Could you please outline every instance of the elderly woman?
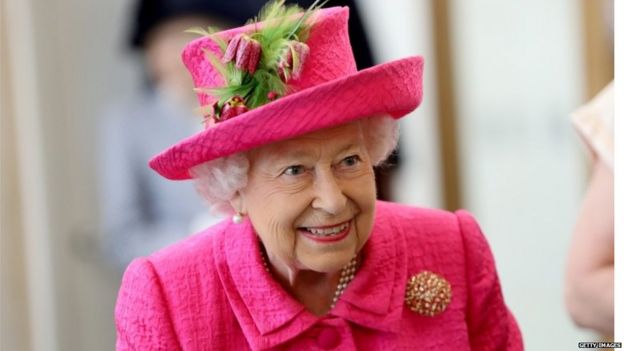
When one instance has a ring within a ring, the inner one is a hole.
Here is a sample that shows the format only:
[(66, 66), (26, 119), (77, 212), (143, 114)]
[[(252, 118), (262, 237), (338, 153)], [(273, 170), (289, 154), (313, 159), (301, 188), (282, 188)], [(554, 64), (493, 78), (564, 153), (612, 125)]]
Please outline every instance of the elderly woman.
[(303, 15), (277, 1), (267, 6), (254, 24), (225, 32), (211, 33), (187, 45), (182, 57), (194, 78), (207, 128), (156, 156), (149, 165), (169, 179), (196, 179), (200, 191), (214, 209), (232, 214), (231, 218), (160, 252), (134, 261), (125, 272), (115, 312), (119, 350), (305, 350), (326, 349), (349, 350), (522, 350), (522, 342), (516, 322), (504, 303), (491, 252), (475, 220), (466, 212), (451, 213), (375, 201), (374, 166), (381, 163), (397, 143), (397, 119), (415, 109), (421, 101), (422, 57), (410, 57), (357, 72), (347, 34), (348, 8), (308, 9)]

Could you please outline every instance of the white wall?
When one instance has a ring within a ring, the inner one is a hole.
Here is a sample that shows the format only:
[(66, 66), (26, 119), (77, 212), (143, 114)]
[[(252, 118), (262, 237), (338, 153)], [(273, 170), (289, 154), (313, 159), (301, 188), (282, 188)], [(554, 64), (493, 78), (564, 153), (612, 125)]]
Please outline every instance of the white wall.
[(46, 1), (34, 1), (37, 41), (41, 58), (41, 85), (44, 106), (49, 106), (49, 113), (44, 115), (44, 124), (47, 131), (46, 149), (51, 216), (54, 220), (51, 226), (53, 243), (58, 314), (59, 350), (110, 350), (114, 348), (115, 337), (113, 312), (120, 276), (104, 265), (94, 241), (98, 238), (97, 215), (95, 141), (97, 121), (104, 106), (114, 100), (129, 94), (140, 83), (136, 64), (124, 53), (130, 7), (135, 1), (123, 0), (98, 1), (94, 0), (50, 0)]
[(429, 0), (396, 0), (390, 1), (360, 0), (361, 12), (374, 53), (379, 63), (414, 55), (424, 56), (424, 75), (423, 102), (418, 109), (401, 120), (400, 154), (401, 160), (400, 169), (396, 177), (393, 193), (397, 202), (430, 207), (440, 207), (443, 203), (441, 187), (442, 183), (437, 136), (436, 106), (437, 102), (435, 74), (436, 70), (432, 40), (432, 21)]
[[(583, 79), (582, 27), (579, 1), (564, 0), (542, 1), (450, 0), (453, 62), (456, 79), (458, 139), (463, 206), (475, 214), (493, 249), (507, 302), (520, 322), (527, 350), (559, 350), (563, 342), (574, 349), (576, 342), (592, 338), (572, 325), (563, 306), (563, 281), (567, 247), (585, 180), (585, 171), (580, 144), (568, 120), (569, 112), (582, 103)], [(405, 167), (401, 170), (395, 191), (400, 202), (433, 206), (441, 206), (441, 173), (438, 158), (436, 123), (435, 66), (432, 45), (431, 1), (388, 1), (360, 0), (372, 35), (373, 44), (382, 61), (417, 53), (425, 56), (424, 106), (403, 121), (402, 142)]]
[(563, 276), (568, 246), (585, 179), (585, 171), (579, 142), (570, 123), (569, 113), (582, 102), (583, 85), (582, 38), (583, 32), (579, 2), (566, 0), (539, 1), (454, 0), (452, 8), (454, 63), (457, 73), (458, 113), (461, 168), (464, 172), (462, 185), (466, 207), (475, 213), (494, 250), (505, 295), (522, 328), (527, 350), (555, 350), (567, 343), (566, 349), (576, 348), (575, 342), (590, 339), (572, 325), (564, 307)]
[[(9, 165), (16, 168), (19, 190), (11, 193), (14, 199), (12, 213), (19, 213), (21, 218), (11, 218), (19, 231), (3, 237), (10, 247), (20, 251), (11, 253), (16, 266), (13, 274), (24, 274), (24, 278), (14, 277), (9, 283), (23, 283), (26, 295), (19, 310), (14, 305), (6, 311), (14, 316), (3, 313), (3, 338), (8, 331), (4, 327), (14, 321), (28, 325), (28, 329), (3, 339), (3, 345), (26, 345), (33, 350), (110, 350), (114, 348), (113, 308), (120, 277), (109, 270), (100, 262), (93, 243), (97, 236), (97, 200), (95, 194), (94, 141), (97, 111), (112, 98), (122, 96), (138, 84), (138, 74), (133, 63), (120, 54), (120, 39), (126, 35), (126, 12), (130, 1), (60, 0), (39, 1), (29, 0), (9, 0), (2, 3), (2, 19), (7, 21), (8, 30), (2, 37), (8, 39), (8, 50), (2, 52), (3, 70), (7, 61), (10, 80), (2, 80), (3, 88), (8, 85), (10, 92), (1, 96), (8, 96), (11, 114), (3, 117), (15, 123), (15, 162)], [(2, 285), (6, 283), (5, 277), (3, 269)]]

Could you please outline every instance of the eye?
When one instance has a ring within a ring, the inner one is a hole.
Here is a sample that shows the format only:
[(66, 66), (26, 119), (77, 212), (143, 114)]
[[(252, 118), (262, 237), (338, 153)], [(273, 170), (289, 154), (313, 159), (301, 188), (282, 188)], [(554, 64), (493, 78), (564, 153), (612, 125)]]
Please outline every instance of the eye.
[(293, 176), (295, 176), (303, 174), (305, 170), (304, 166), (300, 165), (293, 165), (295, 166), (290, 166), (284, 170), (283, 174)]
[(342, 160), (342, 164), (348, 167), (351, 167), (357, 165), (361, 160), (359, 156), (357, 155), (352, 155), (347, 157)]

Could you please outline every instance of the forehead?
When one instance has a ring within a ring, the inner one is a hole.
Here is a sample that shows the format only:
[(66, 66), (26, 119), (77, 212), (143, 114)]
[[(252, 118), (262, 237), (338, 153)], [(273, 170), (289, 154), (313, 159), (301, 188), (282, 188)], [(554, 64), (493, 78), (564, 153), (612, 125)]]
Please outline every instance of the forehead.
[(286, 140), (266, 145), (251, 151), (252, 158), (278, 158), (282, 156), (288, 156), (300, 154), (310, 154), (339, 152), (352, 147), (358, 147), (363, 145), (363, 140), (361, 128), (358, 122), (351, 123), (331, 128), (324, 129)]

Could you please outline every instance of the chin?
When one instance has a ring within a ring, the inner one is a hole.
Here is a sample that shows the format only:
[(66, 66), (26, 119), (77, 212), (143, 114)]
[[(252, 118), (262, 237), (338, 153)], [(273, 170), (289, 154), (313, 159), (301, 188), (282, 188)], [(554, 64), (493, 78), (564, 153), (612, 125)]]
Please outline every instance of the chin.
[(338, 252), (330, 252), (322, 254), (317, 254), (311, 257), (301, 258), (300, 263), (303, 269), (307, 269), (321, 273), (334, 273), (339, 271), (348, 264), (355, 254), (356, 250), (354, 245), (352, 250), (342, 250)]
[(315, 272), (319, 273), (323, 273), (330, 274), (340, 272), (344, 266), (348, 264), (349, 260), (345, 260), (344, 262), (342, 261), (329, 264), (330, 263), (314, 263), (306, 265), (305, 269)]

